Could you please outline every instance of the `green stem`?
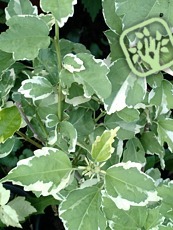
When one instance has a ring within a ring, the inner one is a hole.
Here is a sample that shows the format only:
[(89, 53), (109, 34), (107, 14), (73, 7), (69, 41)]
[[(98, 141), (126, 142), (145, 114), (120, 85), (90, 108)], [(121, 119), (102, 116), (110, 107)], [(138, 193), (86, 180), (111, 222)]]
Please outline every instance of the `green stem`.
[[(55, 32), (54, 43), (56, 51), (57, 57), (58, 70), (59, 74), (62, 68), (62, 66), (61, 53), (59, 43), (59, 27), (57, 22), (55, 19)], [(62, 92), (62, 88), (59, 80), (58, 93), (58, 115), (59, 121), (62, 121), (62, 101), (63, 97)]]
[(106, 112), (105, 111), (101, 111), (100, 115), (96, 118), (95, 119), (96, 124), (100, 119), (106, 115)]
[(42, 147), (42, 145), (41, 145), (30, 138), (20, 131), (16, 131), (16, 133), (28, 142), (35, 146), (36, 146), (36, 147), (41, 149)]

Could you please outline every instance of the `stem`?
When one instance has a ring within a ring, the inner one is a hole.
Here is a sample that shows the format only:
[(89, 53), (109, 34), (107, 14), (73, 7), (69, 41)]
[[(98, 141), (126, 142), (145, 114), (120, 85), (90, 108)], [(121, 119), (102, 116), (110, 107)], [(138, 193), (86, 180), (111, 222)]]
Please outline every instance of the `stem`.
[(96, 124), (101, 118), (105, 116), (106, 112), (105, 111), (101, 111), (100, 115), (96, 118), (95, 119)]
[[(54, 43), (56, 51), (57, 57), (58, 72), (60, 73), (61, 69), (62, 69), (62, 65), (61, 54), (59, 43), (59, 27), (56, 20), (55, 21), (55, 32)], [(62, 99), (63, 97), (62, 92), (62, 88), (59, 80), (58, 93), (58, 115), (59, 121), (62, 121)]]
[(41, 149), (42, 147), (42, 145), (41, 145), (30, 138), (20, 131), (16, 131), (16, 133), (28, 142), (35, 146), (36, 146), (36, 147)]
[(20, 103), (16, 103), (16, 105), (21, 115), (21, 118), (22, 116), (27, 125), (30, 129), (34, 135), (35, 138), (41, 142), (42, 142), (42, 139), (37, 133), (31, 124), (24, 112)]

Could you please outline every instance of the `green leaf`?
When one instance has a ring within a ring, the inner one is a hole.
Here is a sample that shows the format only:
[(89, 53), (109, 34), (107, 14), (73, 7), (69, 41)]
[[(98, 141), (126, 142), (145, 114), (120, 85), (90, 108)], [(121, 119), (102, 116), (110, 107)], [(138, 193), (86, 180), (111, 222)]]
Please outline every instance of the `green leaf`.
[(45, 77), (35, 76), (33, 78), (25, 80), (22, 82), (22, 86), (19, 88), (18, 92), (19, 92), (25, 96), (27, 98), (32, 98), (34, 102), (38, 100), (42, 100), (48, 97), (52, 94), (53, 90), (53, 88), (51, 84)]
[(171, 218), (172, 220), (173, 212), (173, 206), (172, 202), (169, 201), (173, 199), (173, 195), (172, 191), (173, 187), (172, 181), (171, 183), (170, 181), (168, 185), (165, 185), (163, 184), (157, 187), (158, 195), (162, 198), (163, 198), (162, 202), (161, 203), (160, 213), (167, 218)]
[[(131, 0), (129, 0), (122, 2), (122, 0), (115, 0), (116, 6), (116, 13), (119, 17), (123, 15), (122, 22), (123, 20), (124, 29), (129, 28), (139, 23), (141, 23), (151, 18), (159, 17), (161, 11), (164, 15), (164, 19), (167, 23), (171, 25), (173, 24), (173, 20), (171, 16), (172, 15), (172, 11), (171, 10), (173, 6), (173, 2), (171, 1), (170, 0), (168, 4), (168, 1), (156, 0), (147, 0), (141, 4), (141, 1)], [(133, 39), (134, 41), (134, 35), (132, 35), (131, 40)]]
[(140, 128), (141, 128), (137, 123), (136, 121), (131, 122), (127, 122), (122, 119), (115, 113), (109, 116), (107, 114), (105, 117), (105, 124), (108, 129), (116, 128), (118, 125), (120, 128), (117, 133), (117, 137), (122, 140), (134, 138), (135, 134), (140, 132)]
[(21, 122), (21, 117), (19, 112), (16, 106), (12, 106), (12, 107), (2, 109), (1, 111), (0, 109), (0, 128), (1, 126), (0, 133), (0, 143), (4, 142), (5, 141), (10, 137), (20, 128)]
[[(59, 207), (59, 211), (60, 217), (62, 220), (66, 229), (85, 230), (105, 230), (106, 226), (106, 219), (103, 213), (100, 208), (101, 206), (101, 193), (100, 188), (96, 186), (91, 186), (93, 187), (87, 187), (75, 190), (72, 191), (60, 205)], [(93, 218), (94, 216), (98, 218)]]
[(0, 35), (0, 49), (8, 53), (13, 53), (13, 57), (15, 60), (30, 59), (28, 60), (33, 59), (37, 56), (40, 49), (43, 48), (47, 48), (50, 42), (50, 38), (48, 36), (49, 32), (49, 28), (47, 26), (44, 21), (35, 16), (14, 16), (7, 21), (7, 25), (9, 28), (8, 30)]
[(108, 195), (115, 203), (119, 209), (129, 210), (131, 205), (132, 206), (143, 206), (147, 205), (150, 201), (158, 201), (159, 199), (155, 190), (155, 187), (153, 179), (141, 171), (140, 170), (142, 166), (141, 164), (128, 161), (128, 162), (124, 163), (120, 163), (111, 167), (106, 171), (105, 182), (105, 188)]
[(124, 58), (124, 54), (120, 45), (119, 38), (120, 40), (120, 35), (119, 35), (115, 33), (112, 30), (108, 30), (103, 33), (106, 35), (106, 36), (108, 40), (110, 48), (111, 54), (110, 52), (110, 57), (112, 61), (115, 61), (120, 58)]
[(73, 125), (70, 122), (66, 121), (62, 121), (62, 122), (58, 124), (54, 131), (53, 131), (51, 136), (50, 134), (49, 143), (51, 145), (56, 145), (62, 149), (63, 151), (68, 152), (75, 152), (76, 145), (77, 141), (77, 132)]
[(155, 88), (160, 86), (162, 83), (163, 79), (163, 75), (160, 71), (158, 74), (151, 75), (148, 79), (147, 77), (147, 82), (151, 88)]
[(131, 122), (139, 120), (139, 111), (135, 109), (131, 108), (126, 108), (128, 107), (124, 108), (123, 110), (117, 112), (117, 115), (126, 122)]
[(12, 59), (12, 54), (4, 52), (0, 50), (0, 76), (2, 75), (3, 71), (6, 71), (14, 62), (13, 57)]
[(173, 120), (168, 118), (164, 118), (166, 119), (162, 119), (158, 120), (157, 125), (157, 129), (159, 141), (162, 146), (164, 145), (164, 141), (165, 142), (168, 144), (168, 148), (172, 151), (173, 151)]
[(123, 59), (118, 59), (118, 60), (112, 63), (108, 77), (112, 84), (112, 91), (110, 96), (104, 100), (104, 105), (106, 110), (108, 114), (111, 114), (117, 111), (119, 111), (123, 109), (128, 106), (134, 106), (143, 101), (145, 97), (147, 89), (146, 78), (141, 78), (136, 76), (132, 73), (127, 65), (126, 61)]
[(12, 138), (8, 138), (4, 143), (0, 143), (0, 158), (3, 158), (9, 155), (13, 148), (15, 143), (15, 139), (13, 136)]
[(33, 73), (34, 75), (43, 76), (43, 74), (45, 74), (47, 79), (51, 82), (52, 85), (56, 85), (58, 81), (58, 74), (57, 61), (57, 57), (56, 53), (53, 49), (49, 48), (45, 49), (41, 49), (38, 56), (34, 61), (34, 71)]
[(5, 224), (7, 227), (10, 226), (15, 227), (22, 228), (22, 227), (19, 222), (18, 216), (15, 210), (13, 209), (8, 205), (3, 205), (5, 206), (0, 207), (0, 218), (1, 222)]
[(63, 27), (64, 25), (67, 21), (69, 17), (73, 16), (74, 10), (74, 5), (77, 4), (77, 0), (67, 0), (64, 2), (63, 2), (60, 0), (48, 0), (50, 1), (45, 0), (41, 0), (40, 3), (40, 5), (43, 11), (47, 12), (51, 12), (57, 21), (59, 26), (59, 27)]
[(121, 34), (122, 32), (122, 23), (121, 19), (116, 13), (116, 11), (115, 0), (103, 0), (102, 3), (103, 11), (103, 15), (106, 23), (109, 28), (117, 34)]
[[(73, 56), (82, 61), (83, 61), (85, 70), (80, 71), (80, 73), (76, 72), (72, 73), (65, 69), (62, 69), (60, 73), (60, 79), (62, 87), (63, 93), (68, 96), (70, 88), (75, 81), (78, 85), (82, 85), (84, 93), (84, 97), (89, 100), (93, 94), (95, 94), (102, 100), (108, 97), (110, 93), (111, 89), (111, 84), (107, 77), (108, 69), (106, 65), (103, 61), (99, 59), (95, 59), (92, 55), (85, 53), (80, 53)], [(97, 77), (94, 76), (97, 71)], [(83, 101), (79, 102), (79, 104), (84, 102)], [(73, 65), (71, 67), (75, 68)]]
[(92, 2), (89, 0), (82, 0), (82, 3), (87, 11), (90, 15), (93, 22), (94, 22), (95, 19), (101, 8), (101, 0), (96, 0)]
[(154, 133), (155, 132), (149, 131), (151, 132), (144, 132), (141, 137), (141, 142), (144, 148), (146, 153), (149, 154), (153, 154), (151, 155), (155, 154), (159, 156), (161, 163), (162, 168), (163, 170), (165, 166), (164, 157), (164, 150), (162, 146), (160, 144), (158, 140), (158, 139)]
[(110, 96), (104, 100), (104, 102), (105, 108), (108, 114), (111, 114), (115, 112), (115, 111), (119, 111), (125, 108), (126, 106), (126, 101), (125, 103), (126, 97), (126, 91), (128, 87), (128, 79), (131, 71), (130, 70), (128, 67), (125, 59), (118, 59), (117, 61), (113, 62), (111, 66), (110, 67), (110, 72), (108, 73), (108, 77), (112, 85), (112, 90)]
[(116, 129), (106, 130), (105, 130), (101, 136), (98, 136), (92, 146), (91, 155), (93, 159), (97, 162), (100, 162), (108, 160), (111, 156), (111, 155), (114, 151), (114, 147), (113, 149), (112, 145), (117, 134), (117, 132), (119, 128), (114, 128)]
[(128, 141), (126, 144), (125, 149), (123, 155), (123, 162), (128, 162), (128, 161), (140, 163), (144, 166), (146, 162), (145, 156), (145, 152), (143, 147), (140, 142), (139, 139), (135, 138), (133, 138), (129, 140)]
[(1, 106), (3, 107), (7, 100), (10, 92), (12, 88), (14, 85), (16, 77), (16, 75), (14, 71), (14, 69), (9, 69), (7, 70), (1, 75), (0, 80), (0, 108)]
[(72, 110), (74, 111), (70, 111), (70, 117), (68, 121), (72, 124), (77, 131), (79, 139), (87, 136), (93, 132), (94, 128), (94, 122), (92, 118), (92, 111), (87, 111), (87, 110), (83, 108), (80, 108), (76, 109)]
[(127, 230), (127, 229), (130, 230), (142, 229), (143, 225), (144, 226), (147, 216), (147, 212), (146, 207), (131, 207), (129, 211), (117, 208), (116, 204), (108, 197), (104, 195), (103, 198), (103, 210), (105, 214), (108, 221), (109, 225), (112, 230), (116, 229)]
[(26, 217), (27, 217), (37, 211), (28, 201), (26, 201), (24, 197), (16, 197), (16, 198), (9, 202), (8, 204), (12, 209), (16, 211), (17, 215), (18, 215), (19, 221), (24, 221)]
[(54, 114), (48, 114), (46, 117), (45, 123), (48, 128), (51, 128), (56, 126), (59, 122), (58, 116)]
[(8, 3), (8, 7), (6, 7), (5, 12), (6, 16), (6, 20), (8, 20), (12, 17), (16, 15), (37, 15), (38, 11), (37, 13), (37, 7), (32, 5), (30, 1), (28, 0), (10, 0), (9, 5)]
[(62, 66), (63, 64), (64, 69), (68, 70), (70, 73), (77, 72), (82, 72), (80, 71), (85, 70), (84, 64), (82, 60), (75, 55), (73, 54), (68, 54), (64, 56)]
[(61, 54), (62, 58), (66, 55), (70, 53), (76, 53), (74, 54), (81, 53), (90, 53), (90, 51), (86, 49), (86, 48), (83, 44), (71, 42), (71, 41), (64, 39), (60, 39), (59, 44), (60, 44)]
[(44, 147), (41, 149), (39, 149), (34, 152), (35, 156), (24, 159), (19, 161), (16, 167), (10, 171), (8, 175), (1, 180), (6, 181), (10, 181), (16, 184), (24, 186), (25, 190), (34, 192), (38, 196), (42, 195), (45, 196), (52, 195), (55, 199), (59, 199), (58, 194), (59, 191), (67, 186), (72, 168), (71, 163), (67, 155), (63, 152), (57, 149), (49, 147)]
[(37, 211), (37, 214), (44, 214), (45, 212), (45, 208), (46, 208), (51, 205), (54, 206), (60, 203), (58, 202), (60, 201), (58, 201), (53, 197), (50, 195), (51, 196), (42, 197), (44, 196), (36, 197), (27, 197), (27, 199)]
[(146, 95), (147, 91), (147, 87), (146, 78), (136, 77), (138, 76), (132, 75), (128, 80), (129, 87), (127, 89), (126, 104), (129, 106), (134, 106), (138, 107), (138, 104), (142, 103)]
[(172, 98), (173, 94), (173, 85), (170, 81), (164, 80), (163, 79), (160, 86), (153, 89), (149, 94), (149, 103), (155, 105), (157, 109), (156, 112), (156, 114), (157, 116), (161, 114), (166, 114), (169, 110), (173, 108), (173, 102)]
[(5, 205), (8, 201), (10, 198), (10, 191), (5, 189), (1, 183), (0, 184), (0, 207)]

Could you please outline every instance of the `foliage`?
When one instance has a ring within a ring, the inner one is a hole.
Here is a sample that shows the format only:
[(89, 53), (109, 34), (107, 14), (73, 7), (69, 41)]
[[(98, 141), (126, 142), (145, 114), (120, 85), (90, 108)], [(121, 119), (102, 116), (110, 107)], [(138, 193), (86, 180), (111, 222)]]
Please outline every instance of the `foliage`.
[[(97, 59), (83, 45), (59, 38), (60, 29), (67, 22), (68, 18), (73, 16), (76, 0), (66, 0), (65, 4), (58, 0), (40, 0), (40, 6), (44, 14), (38, 14), (37, 8), (33, 6), (28, 0), (10, 0), (5, 12), (8, 29), (0, 35), (0, 158), (4, 160), (15, 155), (17, 164), (13, 169), (14, 163), (11, 167), (9, 172), (1, 178), (0, 191), (0, 214), (2, 225), (20, 227), (25, 218), (34, 213), (42, 213), (47, 205), (58, 204), (58, 213), (63, 222), (65, 229), (72, 230), (139, 229), (147, 230), (152, 229), (173, 229), (173, 212), (172, 197), (173, 181), (168, 178), (165, 181), (160, 173), (165, 169), (173, 170), (168, 161), (172, 160), (173, 145), (173, 120), (172, 116), (173, 102), (173, 86), (163, 71), (144, 77), (138, 77), (130, 70), (119, 43), (119, 39), (123, 29), (132, 26), (152, 17), (158, 17), (161, 12), (170, 27), (173, 23), (170, 15), (172, 3), (168, 1), (158, 1), (154, 0), (140, 1), (131, 0), (124, 2), (117, 0), (102, 0), (102, 7), (103, 16), (109, 28), (105, 33), (108, 39), (111, 51), (109, 57), (103, 60)], [(25, 191), (31, 191), (34, 197), (28, 201), (19, 196), (10, 201), (10, 192), (3, 187), (3, 182), (11, 182), (15, 185), (21, 185)], [(142, 49), (140, 41), (137, 48), (130, 48), (133, 37), (126, 36), (126, 40), (132, 54)], [(21, 148), (25, 142), (29, 143), (25, 151)], [(163, 49), (167, 42), (166, 38), (162, 40)], [(159, 43), (162, 37), (156, 35)], [(148, 31), (143, 31), (146, 37)]]

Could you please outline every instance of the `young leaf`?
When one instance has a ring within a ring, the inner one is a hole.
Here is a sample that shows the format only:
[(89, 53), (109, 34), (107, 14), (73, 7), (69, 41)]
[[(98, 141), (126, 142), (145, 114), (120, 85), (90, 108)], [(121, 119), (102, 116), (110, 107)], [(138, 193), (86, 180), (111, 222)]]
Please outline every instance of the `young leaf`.
[(112, 147), (113, 141), (114, 143), (114, 138), (116, 137), (119, 127), (114, 129), (109, 130), (105, 130), (103, 134), (100, 136), (98, 136), (92, 146), (91, 155), (93, 159), (97, 162), (100, 162), (108, 160), (111, 156), (112, 152), (113, 154), (114, 148)]
[(48, 97), (52, 94), (53, 90), (53, 88), (51, 84), (45, 77), (35, 76), (33, 78), (25, 80), (22, 82), (22, 86), (20, 87), (18, 91), (22, 94), (27, 98), (31, 98), (34, 100), (32, 101), (42, 100)]
[(77, 0), (67, 0), (64, 2), (63, 2), (60, 0), (48, 0), (50, 1), (45, 0), (41, 0), (40, 3), (42, 10), (46, 12), (51, 12), (57, 21), (59, 26), (59, 27), (63, 27), (64, 25), (67, 21), (69, 17), (73, 16), (74, 10), (74, 5), (77, 4)]
[(47, 26), (44, 21), (35, 16), (31, 16), (27, 15), (29, 16), (14, 16), (7, 21), (7, 25), (9, 28), (8, 30), (0, 35), (0, 49), (8, 53), (13, 53), (13, 58), (16, 60), (20, 60), (27, 59), (31, 60), (35, 58), (38, 54), (39, 50), (42, 48), (47, 48), (50, 42), (50, 38), (48, 36), (49, 32), (49, 28)]
[(173, 120), (169, 118), (165, 118), (165, 119), (158, 120), (157, 125), (157, 129), (159, 140), (162, 146), (163, 144), (164, 146), (164, 142), (166, 142), (168, 144), (168, 148), (172, 151), (173, 151)]
[(4, 142), (5, 141), (10, 137), (20, 128), (21, 122), (21, 117), (19, 112), (16, 106), (12, 106), (12, 107), (1, 109), (3, 110), (0, 110), (0, 143)]
[(157, 192), (155, 190), (154, 180), (140, 170), (142, 166), (141, 164), (128, 161), (128, 162), (124, 163), (120, 163), (111, 167), (106, 171), (105, 182), (105, 188), (108, 195), (115, 203), (119, 209), (129, 210), (131, 205), (132, 206), (143, 206), (147, 205), (150, 201), (159, 201), (160, 198), (157, 196)]
[[(86, 187), (81, 189), (73, 190), (60, 205), (59, 210), (60, 217), (62, 220), (66, 229), (73, 230), (105, 230), (106, 226), (106, 219), (103, 212), (101, 210), (101, 193), (100, 188), (96, 186), (91, 186), (93, 187)], [(94, 216), (98, 218), (93, 218)]]
[(45, 196), (52, 195), (55, 199), (59, 199), (58, 194), (59, 191), (67, 186), (72, 168), (71, 163), (67, 155), (63, 152), (57, 149), (49, 147), (44, 147), (41, 149), (39, 149), (34, 152), (35, 156), (24, 159), (19, 161), (16, 167), (10, 171), (8, 175), (1, 180), (6, 181), (10, 181), (15, 184), (22, 185), (26, 191), (30, 191), (34, 192), (38, 196), (42, 195)]
[(8, 6), (7, 8), (6, 6), (5, 12), (6, 16), (6, 20), (8, 20), (12, 17), (16, 15), (37, 15), (38, 11), (37, 13), (37, 7), (32, 5), (30, 1), (28, 0), (10, 0)]

